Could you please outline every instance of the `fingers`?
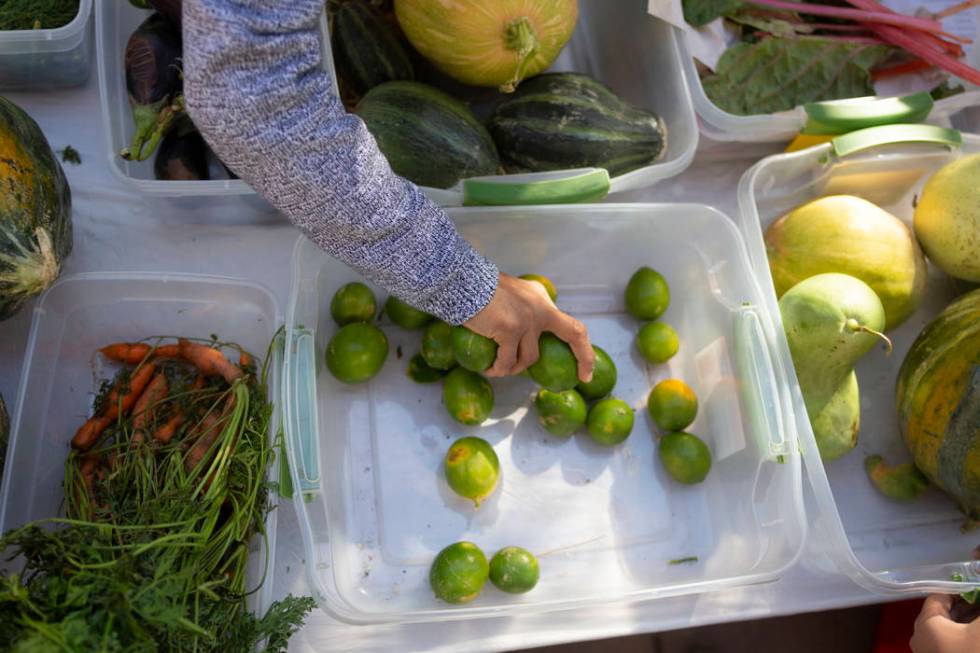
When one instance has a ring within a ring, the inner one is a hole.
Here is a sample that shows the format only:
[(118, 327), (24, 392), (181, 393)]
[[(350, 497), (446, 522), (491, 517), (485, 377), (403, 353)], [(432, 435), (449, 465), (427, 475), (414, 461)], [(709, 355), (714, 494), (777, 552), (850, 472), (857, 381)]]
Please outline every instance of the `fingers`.
[(498, 341), (498, 346), (497, 355), (493, 365), (485, 372), (486, 376), (491, 377), (502, 377), (510, 374), (517, 362), (517, 348), (519, 340), (513, 333), (509, 333), (505, 337)]
[(927, 597), (920, 612), (917, 622), (924, 622), (933, 617), (941, 617), (946, 619), (950, 619), (950, 612), (953, 602), (953, 595), (933, 594)]
[(560, 311), (556, 311), (550, 330), (570, 346), (576, 358), (578, 365), (578, 378), (585, 383), (591, 381), (595, 358), (595, 354), (590, 342), (587, 330), (583, 323)]
[(517, 364), (510, 370), (510, 374), (519, 374), (532, 365), (539, 359), (539, 334), (529, 330), (522, 335), (519, 346)]

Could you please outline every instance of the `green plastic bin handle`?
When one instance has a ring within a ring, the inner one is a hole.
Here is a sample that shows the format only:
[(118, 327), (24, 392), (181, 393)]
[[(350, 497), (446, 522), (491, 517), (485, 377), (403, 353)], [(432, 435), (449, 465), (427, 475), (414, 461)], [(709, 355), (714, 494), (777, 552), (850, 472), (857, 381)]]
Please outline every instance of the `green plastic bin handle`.
[(932, 143), (950, 148), (959, 147), (962, 143), (962, 138), (960, 132), (956, 130), (932, 125), (886, 125), (864, 129), (839, 136), (831, 141), (832, 151), (839, 157), (843, 157), (862, 151), (883, 145), (907, 143)]
[(933, 99), (928, 92), (924, 91), (900, 97), (884, 98), (859, 98), (810, 103), (803, 106), (808, 118), (808, 122), (802, 133), (808, 134), (841, 134), (874, 126), (903, 123), (908, 124), (921, 122), (927, 118), (934, 105)]
[(607, 195), (610, 189), (610, 176), (605, 168), (585, 168), (568, 171), (522, 175), (506, 175), (470, 178), (463, 182), (463, 206), (505, 206), (555, 204), (599, 201)]

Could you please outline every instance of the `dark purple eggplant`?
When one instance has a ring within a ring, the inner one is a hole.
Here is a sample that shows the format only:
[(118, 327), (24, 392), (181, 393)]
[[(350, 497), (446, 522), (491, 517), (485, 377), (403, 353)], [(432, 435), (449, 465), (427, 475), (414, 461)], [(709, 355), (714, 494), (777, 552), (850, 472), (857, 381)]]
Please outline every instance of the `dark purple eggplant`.
[(148, 4), (171, 23), (179, 32), (182, 24), (182, 0), (148, 0)]
[(180, 34), (161, 14), (154, 13), (141, 24), (131, 36), (125, 49), (125, 60), (126, 83), (133, 114), (135, 130), (130, 146), (122, 151), (121, 155), (126, 159), (144, 160), (152, 154), (175, 117), (182, 112), (183, 99), (181, 93), (182, 85), (181, 62), (182, 46)]
[(208, 156), (209, 150), (203, 138), (185, 114), (177, 119), (160, 144), (154, 163), (155, 178), (162, 180), (206, 180), (210, 178)]

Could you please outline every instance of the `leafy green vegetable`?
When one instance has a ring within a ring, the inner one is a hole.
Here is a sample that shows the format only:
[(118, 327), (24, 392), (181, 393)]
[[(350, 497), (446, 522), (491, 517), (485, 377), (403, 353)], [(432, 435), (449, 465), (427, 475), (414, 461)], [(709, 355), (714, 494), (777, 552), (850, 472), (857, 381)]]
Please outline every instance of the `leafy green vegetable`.
[(6, 31), (38, 29), (50, 29), (64, 26), (73, 20), (79, 11), (79, 0), (3, 0), (0, 4), (0, 31)]
[(81, 164), (81, 157), (77, 150), (70, 145), (68, 145), (60, 151), (62, 162), (78, 165)]
[(754, 43), (739, 43), (725, 51), (720, 60), (716, 72), (702, 80), (704, 90), (713, 103), (727, 112), (739, 115), (765, 114), (788, 110), (808, 102), (858, 97), (875, 94), (869, 70), (891, 54), (891, 48), (883, 45), (869, 45), (812, 37), (801, 37), (793, 39), (773, 37)]
[(942, 83), (933, 88), (930, 92), (932, 98), (937, 101), (942, 99), (960, 94), (965, 92), (965, 87), (961, 84), (954, 86), (950, 84), (949, 80), (944, 80)]
[(741, 26), (776, 36), (793, 37), (799, 34), (807, 34), (812, 32), (813, 28), (800, 20), (797, 15), (791, 12), (782, 12), (749, 7), (744, 7), (726, 15), (727, 19)]
[(682, 8), (685, 21), (693, 27), (701, 27), (720, 17), (724, 16), (734, 11), (742, 6), (742, 0), (682, 0)]

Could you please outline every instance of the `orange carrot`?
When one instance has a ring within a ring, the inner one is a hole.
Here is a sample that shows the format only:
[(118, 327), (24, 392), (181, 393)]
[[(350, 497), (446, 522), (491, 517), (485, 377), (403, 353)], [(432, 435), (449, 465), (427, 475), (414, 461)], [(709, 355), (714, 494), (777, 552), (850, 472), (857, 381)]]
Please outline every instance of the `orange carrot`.
[(185, 459), (185, 471), (190, 472), (198, 466), (219, 436), (223, 427), (223, 423), (233, 409), (235, 402), (235, 395), (230, 393), (219, 413), (211, 412), (204, 417), (195, 430), (193, 443)]
[(185, 419), (183, 412), (177, 412), (166, 422), (155, 431), (154, 435), (154, 439), (162, 444), (168, 444), (173, 437), (177, 430), (183, 423)]
[(130, 377), (126, 394), (120, 394), (120, 385), (118, 384), (110, 392), (107, 398), (104, 416), (112, 420), (117, 418), (121, 408), (122, 414), (127, 414), (138, 399), (149, 382), (156, 368), (151, 362), (136, 369)]
[(204, 388), (206, 379), (202, 374), (198, 374), (195, 379), (195, 380), (191, 386), (191, 390), (195, 391), (200, 390)]
[(180, 357), (179, 345), (174, 344), (160, 345), (154, 349), (152, 354), (154, 358), (176, 358)]
[(132, 365), (137, 365), (145, 359), (152, 349), (150, 345), (143, 343), (128, 343), (122, 342), (108, 345), (99, 350), (105, 357), (111, 360)]
[(79, 428), (71, 441), (72, 446), (76, 449), (82, 451), (88, 451), (94, 444), (102, 432), (114, 419), (106, 416), (97, 416), (89, 419)]
[(179, 342), (180, 354), (183, 359), (192, 364), (205, 376), (222, 376), (229, 384), (242, 377), (243, 373), (239, 367), (227, 360), (219, 350), (203, 345), (192, 343), (181, 338)]
[(166, 375), (161, 371), (156, 374), (139, 397), (133, 409), (133, 426), (135, 430), (140, 431), (144, 429), (146, 425), (152, 418), (154, 410), (159, 402), (167, 395), (168, 389), (168, 385)]
[(239, 358), (239, 367), (244, 368), (251, 366), (252, 362), (251, 356), (245, 351), (240, 351)]

